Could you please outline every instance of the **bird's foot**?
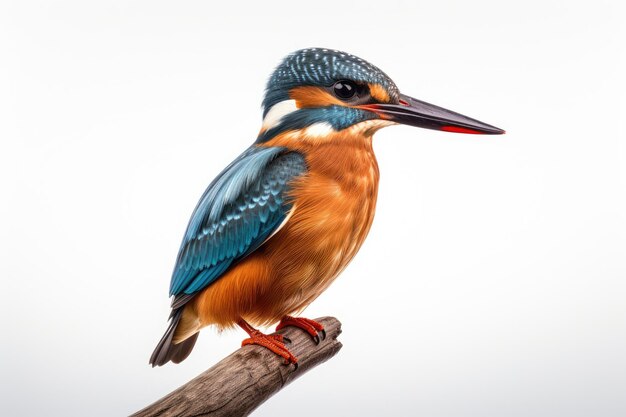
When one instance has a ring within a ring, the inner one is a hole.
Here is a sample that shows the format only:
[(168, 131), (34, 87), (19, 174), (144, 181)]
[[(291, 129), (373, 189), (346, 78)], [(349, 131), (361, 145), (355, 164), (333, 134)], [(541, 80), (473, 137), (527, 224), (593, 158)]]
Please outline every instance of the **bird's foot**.
[(318, 344), (326, 338), (326, 333), (323, 325), (313, 320), (305, 318), (298, 318), (290, 316), (284, 316), (276, 328), (277, 331), (282, 329), (288, 326), (294, 326), (299, 328), (305, 331), (312, 337), (314, 342)]
[(239, 324), (249, 335), (250, 337), (242, 341), (242, 347), (248, 345), (258, 345), (266, 348), (277, 355), (283, 358), (285, 365), (293, 364), (298, 367), (297, 358), (289, 351), (285, 345), (285, 342), (290, 342), (292, 341), (280, 334), (267, 335), (253, 328), (247, 323), (245, 321), (241, 320)]

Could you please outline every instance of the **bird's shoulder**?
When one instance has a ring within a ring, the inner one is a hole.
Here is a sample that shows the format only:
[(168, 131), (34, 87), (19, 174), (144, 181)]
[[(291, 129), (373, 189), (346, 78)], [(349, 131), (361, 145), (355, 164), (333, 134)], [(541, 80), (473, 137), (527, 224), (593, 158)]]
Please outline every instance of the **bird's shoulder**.
[(217, 279), (234, 263), (243, 258), (256, 249), (279, 228), (292, 206), (288, 196), (291, 180), (305, 173), (307, 169), (306, 161), (302, 154), (283, 147), (263, 147), (253, 146), (244, 152), (222, 171), (206, 189), (192, 215), (181, 245), (172, 277), (170, 288), (170, 294), (175, 296), (173, 307), (209, 285)]

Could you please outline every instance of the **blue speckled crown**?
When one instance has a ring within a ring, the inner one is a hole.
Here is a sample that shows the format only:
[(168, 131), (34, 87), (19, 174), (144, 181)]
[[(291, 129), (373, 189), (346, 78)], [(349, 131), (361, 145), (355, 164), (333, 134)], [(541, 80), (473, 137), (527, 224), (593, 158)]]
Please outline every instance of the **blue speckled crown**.
[(392, 100), (397, 102), (399, 91), (395, 84), (382, 70), (362, 59), (353, 55), (336, 50), (317, 48), (309, 48), (296, 51), (286, 57), (276, 69), (268, 81), (265, 97), (263, 101), (264, 116), (273, 105), (281, 101), (289, 99), (288, 92), (294, 87), (303, 85), (330, 86), (335, 82), (344, 79), (379, 84), (388, 91)]

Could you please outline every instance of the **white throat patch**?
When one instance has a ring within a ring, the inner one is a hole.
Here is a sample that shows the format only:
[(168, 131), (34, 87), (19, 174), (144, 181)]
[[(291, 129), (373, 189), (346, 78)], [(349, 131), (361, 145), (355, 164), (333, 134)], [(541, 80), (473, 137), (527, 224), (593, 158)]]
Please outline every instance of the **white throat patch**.
[(324, 137), (332, 133), (338, 132), (333, 128), (333, 126), (326, 122), (319, 122), (313, 124), (309, 126), (305, 129), (305, 135), (312, 137)]
[(288, 99), (290, 100), (285, 100), (273, 105), (267, 113), (263, 120), (262, 129), (266, 131), (280, 124), (282, 118), (287, 115), (293, 112), (298, 110), (295, 99)]

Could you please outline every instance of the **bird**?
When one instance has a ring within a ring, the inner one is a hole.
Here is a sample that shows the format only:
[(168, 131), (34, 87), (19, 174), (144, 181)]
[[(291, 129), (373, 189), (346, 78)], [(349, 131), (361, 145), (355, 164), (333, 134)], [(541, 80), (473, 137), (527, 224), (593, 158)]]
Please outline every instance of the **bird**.
[(202, 195), (191, 217), (180, 247), (170, 282), (171, 312), (168, 326), (148, 362), (154, 367), (183, 361), (191, 352), (201, 329), (210, 325), (220, 330), (239, 327), (248, 333), (241, 346), (259, 345), (276, 354), (284, 364), (297, 364), (298, 359), (287, 349), (289, 341), (279, 334), (265, 334), (257, 328), (278, 323), (277, 330), (292, 325), (303, 330), (318, 344), (326, 335), (320, 322), (297, 316), (329, 286), (355, 256), (367, 236), (373, 221), (378, 193), (379, 169), (372, 147), (372, 137), (380, 128), (400, 124), (448, 132), (475, 134), (503, 134), (504, 130), (400, 93), (395, 83), (379, 68), (356, 56), (335, 49), (307, 48), (292, 52), (283, 59), (269, 78), (262, 103), (263, 121), (256, 140), (215, 178)]

